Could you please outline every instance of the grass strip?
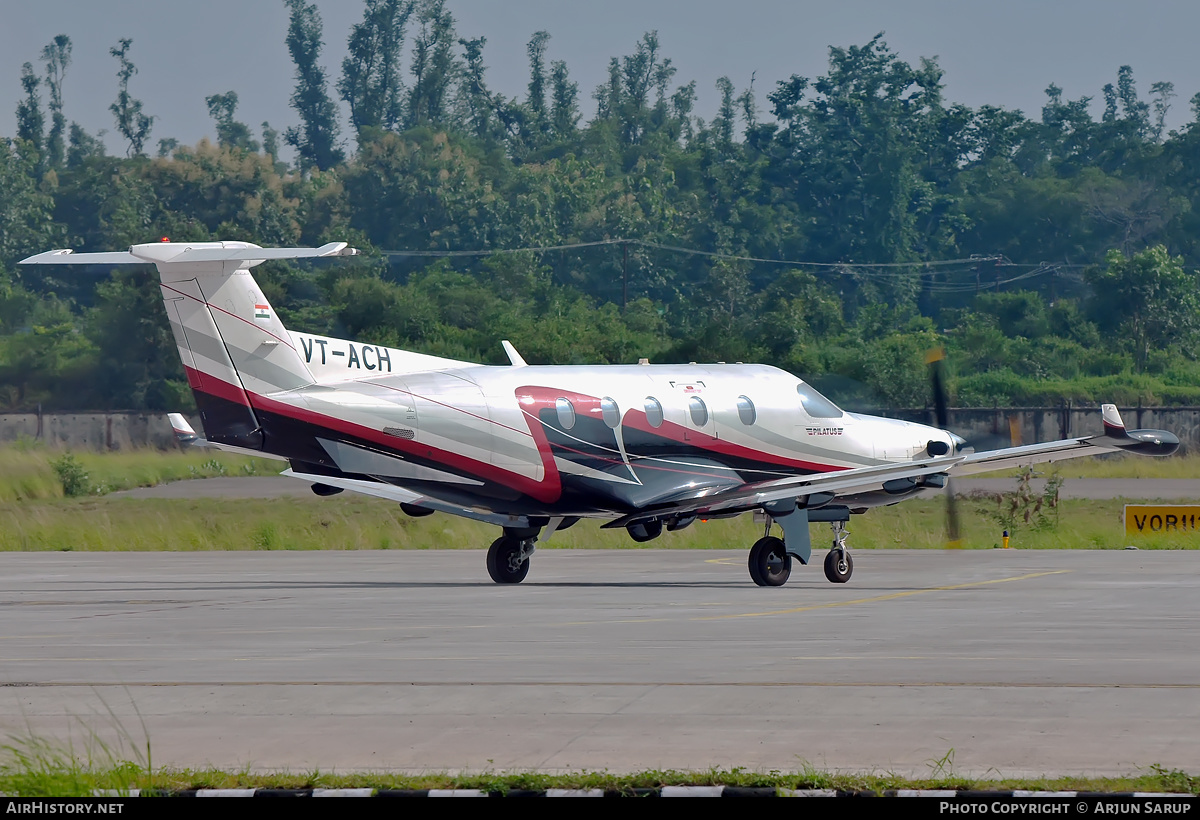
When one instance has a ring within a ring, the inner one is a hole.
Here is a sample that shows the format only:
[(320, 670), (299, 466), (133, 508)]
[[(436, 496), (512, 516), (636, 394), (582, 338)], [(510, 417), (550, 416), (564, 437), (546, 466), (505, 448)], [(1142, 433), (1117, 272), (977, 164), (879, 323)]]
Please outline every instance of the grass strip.
[[(414, 519), (403, 514), (397, 505), (378, 499), (346, 494), (330, 498), (226, 499), (173, 499), (89, 498), (0, 503), (0, 551), (134, 551), (259, 550), (484, 549), (499, 535), (495, 527), (443, 514)], [(1001, 546), (1003, 530), (1009, 527), (1012, 547), (1020, 549), (1122, 549), (1131, 544), (1143, 549), (1194, 549), (1200, 546), (1200, 535), (1188, 531), (1126, 538), (1122, 520), (1124, 500), (1063, 500), (1027, 525), (1019, 519), (1015, 525), (999, 520), (1008, 509), (990, 497), (964, 498), (959, 502), (964, 548), (991, 549)], [(745, 514), (739, 518), (701, 522), (642, 545), (631, 540), (623, 530), (604, 530), (595, 521), (584, 521), (539, 545), (539, 549), (744, 549), (762, 534), (762, 526)], [(945, 503), (937, 498), (909, 501), (851, 518), (849, 544), (856, 549), (944, 549)], [(824, 551), (832, 537), (828, 525), (811, 525), (814, 552)]]
[(53, 796), (57, 797), (88, 796), (98, 789), (127, 793), (135, 789), (174, 791), (201, 789), (261, 788), (266, 789), (358, 788), (410, 790), (439, 789), (479, 789), (503, 794), (515, 790), (598, 789), (617, 791), (675, 786), (718, 785), (755, 788), (816, 789), (879, 793), (899, 789), (946, 789), (980, 791), (1034, 790), (1042, 791), (1199, 793), (1200, 778), (1184, 771), (1153, 765), (1138, 773), (1116, 777), (975, 778), (944, 773), (924, 778), (909, 778), (887, 773), (829, 773), (806, 767), (797, 771), (753, 770), (738, 767), (697, 771), (667, 769), (625, 773), (584, 771), (560, 773), (528, 771), (486, 771), (475, 773), (418, 773), (368, 772), (339, 774), (317, 771), (301, 773), (179, 769), (151, 769), (129, 762), (96, 766), (81, 762), (68, 753), (54, 750), (46, 743), (35, 749), (8, 746), (10, 761), (0, 765), (0, 793), (25, 797)]
[(183, 480), (224, 476), (277, 475), (285, 465), (277, 461), (244, 457), (210, 450), (164, 451), (146, 449), (112, 452), (71, 452), (48, 449), (38, 444), (21, 443), (0, 447), (0, 503), (60, 498), (64, 496), (63, 484), (53, 465), (69, 455), (85, 475), (81, 495), (103, 495), (110, 492)]
[[(103, 495), (110, 492), (183, 480), (221, 476), (277, 475), (283, 468), (283, 464), (274, 460), (243, 457), (212, 450), (161, 451), (148, 449), (117, 452), (75, 452), (69, 454), (86, 476), (82, 495)], [(40, 500), (64, 497), (63, 485), (53, 466), (69, 453), (49, 449), (37, 443), (21, 442), (0, 447), (0, 502)], [(1185, 479), (1200, 477), (1200, 454), (1159, 459), (1131, 456), (1122, 452), (1062, 462), (1039, 472), (1066, 478)], [(1017, 475), (1010, 470), (986, 475), (1001, 477)]]

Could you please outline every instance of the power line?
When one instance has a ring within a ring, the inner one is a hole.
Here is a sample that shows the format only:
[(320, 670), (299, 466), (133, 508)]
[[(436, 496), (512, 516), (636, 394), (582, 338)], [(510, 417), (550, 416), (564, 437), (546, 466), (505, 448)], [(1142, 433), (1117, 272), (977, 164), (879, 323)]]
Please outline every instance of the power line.
[[(627, 251), (630, 246), (671, 253), (705, 257), (709, 259), (821, 269), (832, 275), (857, 277), (864, 279), (888, 280), (916, 273), (937, 273), (944, 277), (977, 273), (980, 263), (993, 263), (997, 268), (1028, 269), (1014, 276), (996, 280), (988, 285), (998, 287), (1070, 269), (1083, 269), (1091, 266), (1084, 264), (1060, 263), (1014, 263), (1002, 255), (976, 255), (958, 259), (879, 263), (827, 262), (760, 257), (703, 250), (638, 239), (616, 238), (583, 242), (510, 248), (470, 250), (378, 250), (382, 256), (405, 258), (443, 258), (484, 257), (494, 255), (533, 254), (620, 245), (623, 249), (626, 267), (628, 263)], [(957, 283), (943, 281), (926, 283), (923, 290), (933, 293), (954, 293), (978, 290), (978, 283)]]
[(418, 251), (408, 250), (383, 250), (377, 252), (384, 256), (397, 257), (477, 257), (501, 254), (533, 253), (622, 244), (641, 244), (639, 240), (610, 239), (596, 241), (548, 246), (539, 246), (505, 249), (471, 250)]
[(664, 244), (645, 240), (618, 238), (568, 244), (501, 249), (420, 251), (416, 250), (380, 250), (379, 254), (390, 257), (425, 257), (438, 258), (461, 257), (480, 257), (500, 254), (537, 253), (616, 245), (631, 245), (668, 252), (701, 256), (720, 260), (741, 261), (802, 267), (826, 268), (847, 276), (860, 269), (922, 269), (992, 262), (1014, 267), (1020, 267), (997, 255), (944, 260), (880, 263), (826, 262), (759, 257), (710, 251)]

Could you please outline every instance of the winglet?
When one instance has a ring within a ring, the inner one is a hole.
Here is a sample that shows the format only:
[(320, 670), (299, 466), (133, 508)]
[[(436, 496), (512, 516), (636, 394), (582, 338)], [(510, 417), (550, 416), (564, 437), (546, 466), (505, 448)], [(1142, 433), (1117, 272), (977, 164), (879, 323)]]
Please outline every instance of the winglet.
[(178, 442), (185, 445), (192, 444), (198, 441), (199, 437), (183, 415), (178, 413), (168, 413), (168, 419)]
[(1127, 430), (1115, 406), (1111, 404), (1102, 405), (1104, 435), (1103, 439), (1108, 445), (1129, 452), (1152, 456), (1166, 456), (1175, 452), (1179, 447), (1179, 439), (1175, 434), (1168, 431), (1151, 429)]
[(1102, 410), (1103, 424), (1105, 435), (1109, 437), (1121, 439), (1127, 438), (1126, 428), (1117, 408), (1114, 404), (1102, 404)]
[(517, 367), (522, 367), (527, 366), (527, 363), (511, 343), (507, 340), (503, 340), (502, 345), (509, 359), (512, 366)]

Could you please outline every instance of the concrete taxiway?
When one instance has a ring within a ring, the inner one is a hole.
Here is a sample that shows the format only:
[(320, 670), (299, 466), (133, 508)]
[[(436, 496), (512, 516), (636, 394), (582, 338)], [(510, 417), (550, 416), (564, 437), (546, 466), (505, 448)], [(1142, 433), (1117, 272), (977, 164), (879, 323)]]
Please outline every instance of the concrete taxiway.
[(756, 588), (745, 573), (745, 552), (543, 550), (524, 584), (506, 588), (489, 583), (480, 551), (429, 552), (0, 554), (0, 731), (72, 740), (78, 751), (96, 736), (128, 757), (144, 754), (148, 738), (155, 766), (313, 770), (606, 769), (741, 767), (789, 770), (802, 767), (928, 775), (940, 762), (975, 774), (1127, 773), (1152, 764), (1193, 769), (1200, 756), (1199, 556), (1192, 552), (861, 551), (850, 584), (830, 585), (818, 567), (796, 567), (787, 587)]

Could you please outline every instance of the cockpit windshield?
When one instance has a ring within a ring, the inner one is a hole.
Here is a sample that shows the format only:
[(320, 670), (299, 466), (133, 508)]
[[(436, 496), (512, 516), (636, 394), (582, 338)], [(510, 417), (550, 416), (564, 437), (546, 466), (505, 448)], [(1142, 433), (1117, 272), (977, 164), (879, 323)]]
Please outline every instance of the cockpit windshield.
[(843, 416), (843, 411), (811, 386), (802, 382), (797, 387), (797, 391), (804, 409), (811, 418), (839, 418)]

